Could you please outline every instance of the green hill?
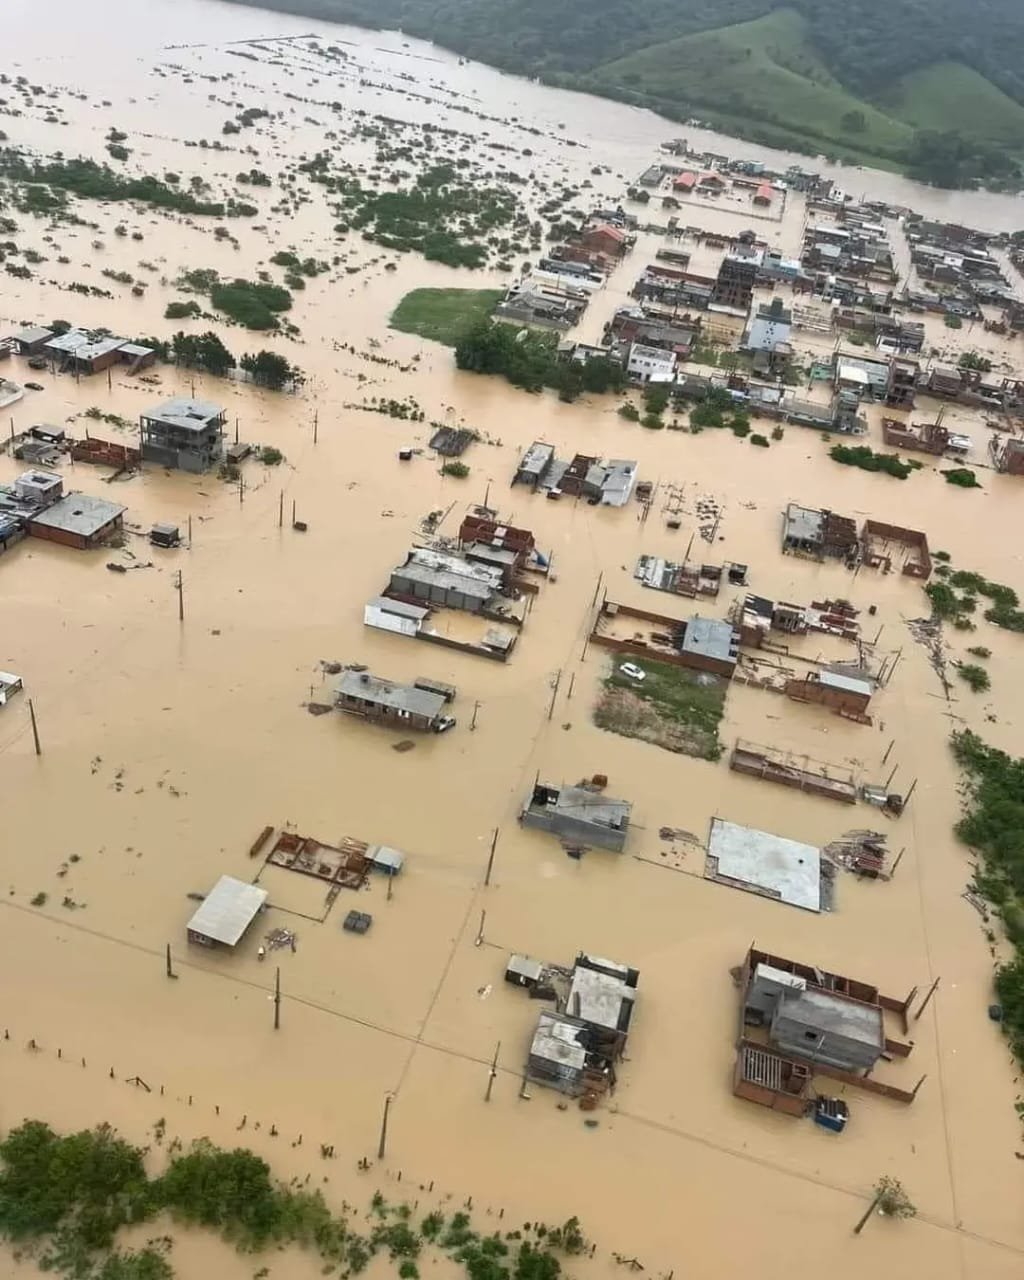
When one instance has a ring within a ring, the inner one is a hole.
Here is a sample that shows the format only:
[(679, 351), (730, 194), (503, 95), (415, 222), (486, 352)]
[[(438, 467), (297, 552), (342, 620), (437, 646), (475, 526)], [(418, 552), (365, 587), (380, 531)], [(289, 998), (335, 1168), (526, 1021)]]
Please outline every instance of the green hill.
[(682, 122), (695, 117), (752, 140), (899, 168), (939, 183), (971, 185), (981, 179), (1012, 184), (1024, 158), (1024, 0), (713, 0), (463, 0), (233, 0), (240, 3), (380, 29), (393, 29), (434, 41), (465, 56), (565, 87), (584, 89), (653, 109)]
[(887, 94), (886, 110), (917, 129), (956, 130), (965, 135), (1002, 143), (1019, 151), (1024, 147), (1024, 108), (972, 69), (961, 64), (945, 62), (909, 74), (897, 81), (891, 94)]
[(906, 122), (865, 103), (836, 80), (808, 39), (807, 23), (796, 11), (782, 9), (756, 20), (663, 43), (606, 64), (589, 74), (592, 80), (607, 91), (631, 91), (641, 88), (645, 94), (669, 104), (684, 105), (690, 114), (733, 128), (753, 121), (797, 142), (817, 141), (819, 150), (896, 159), (911, 141), (913, 130)]

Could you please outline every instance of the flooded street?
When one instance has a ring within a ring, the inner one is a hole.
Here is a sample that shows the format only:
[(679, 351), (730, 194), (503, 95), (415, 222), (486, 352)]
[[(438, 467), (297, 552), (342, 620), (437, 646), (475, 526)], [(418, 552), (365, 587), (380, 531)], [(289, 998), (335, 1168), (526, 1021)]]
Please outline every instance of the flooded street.
[[(960, 804), (948, 733), (964, 725), (1016, 755), (1024, 749), (1021, 638), (989, 626), (945, 636), (951, 660), (984, 643), (993, 690), (976, 695), (953, 676), (950, 697), (905, 624), (929, 611), (913, 578), (781, 555), (781, 512), (790, 500), (926, 531), (933, 552), (1024, 593), (1020, 480), (984, 469), (986, 428), (971, 420), (982, 491), (947, 486), (931, 459), (905, 482), (833, 463), (818, 433), (792, 426), (767, 450), (722, 431), (652, 431), (620, 418), (613, 395), (566, 403), (455, 369), (450, 349), (387, 329), (397, 301), (418, 286), (505, 287), (503, 272), (457, 270), (334, 232), (329, 202), (312, 182), (294, 212), (273, 212), (280, 190), (250, 193), (261, 215), (225, 221), (237, 245), (204, 220), (126, 204), (75, 201), (82, 226), (20, 216), (19, 245), (46, 256), (31, 279), (0, 275), (0, 334), (58, 318), (136, 338), (212, 326), (163, 319), (180, 271), (201, 266), (253, 279), (279, 248), (332, 263), (294, 299), (298, 340), (218, 327), (233, 352), (273, 346), (307, 374), (298, 394), (279, 394), (158, 365), (149, 384), (119, 368), (81, 380), (51, 374), (3, 413), (3, 434), (43, 423), (85, 425), (90, 407), (124, 420), (92, 432), (131, 445), (140, 411), (177, 393), (225, 404), (231, 436), (280, 449), (280, 467), (245, 461), (242, 486), (152, 467), (108, 484), (109, 469), (65, 462), (64, 486), (125, 504), (128, 553), (82, 552), (29, 538), (0, 557), (0, 667), (22, 675), (39, 720), (37, 757), (23, 694), (0, 710), (2, 1020), (0, 1127), (33, 1115), (61, 1128), (108, 1122), (141, 1144), (161, 1117), (169, 1135), (251, 1146), (283, 1179), (311, 1177), (330, 1201), (364, 1207), (373, 1194), (472, 1209), (482, 1228), (578, 1215), (598, 1252), (572, 1273), (621, 1275), (612, 1253), (639, 1260), (649, 1277), (861, 1277), (1010, 1280), (1024, 1265), (1016, 1067), (989, 1017), (993, 949), (964, 893), (971, 860), (952, 835)], [(615, 200), (670, 137), (754, 158), (774, 153), (658, 120), (649, 113), (516, 80), (421, 43), (202, 0), (138, 8), (120, 0), (91, 6), (6, 0), (4, 71), (58, 91), (61, 124), (37, 110), (0, 115), (10, 145), (102, 158), (110, 129), (127, 132), (132, 171), (200, 176), (217, 192), (252, 164), (278, 179), (363, 112), (463, 132), (478, 163), (501, 163), (542, 185), (579, 188), (579, 207)], [(591, 712), (611, 658), (587, 641), (597, 596), (684, 619), (698, 609), (723, 616), (737, 589), (704, 606), (643, 589), (632, 575), (639, 554), (681, 559), (692, 539), (692, 558), (748, 564), (750, 590), (776, 600), (852, 599), (878, 655), (902, 655), (866, 726), (737, 682), (727, 693), (721, 762), (694, 760), (595, 728)], [(913, 1054), (879, 1071), (906, 1090), (926, 1076), (913, 1106), (846, 1089), (853, 1118), (842, 1136), (732, 1097), (738, 993), (729, 976), (752, 944), (873, 983), (895, 997), (942, 981), (911, 1034)], [(660, 837), (665, 826), (705, 836), (715, 816), (819, 846), (883, 816), (739, 776), (726, 763), (737, 737), (851, 768), (860, 780), (916, 789), (905, 815), (885, 825), (900, 871), (889, 883), (841, 876), (833, 913), (811, 914), (703, 879), (703, 853)], [(381, 592), (432, 510), (453, 538), (468, 507), (486, 497), (507, 523), (531, 530), (552, 562), (507, 665), (364, 627), (363, 605)], [(537, 1084), (518, 1097), (538, 1005), (502, 979), (510, 951), (567, 964), (583, 949), (639, 969), (637, 1013), (616, 1091), (592, 1117)], [(324, 912), (322, 885), (274, 867), (261, 880), (273, 904), (265, 926), (295, 928), (298, 947), (257, 960), (259, 924), (233, 954), (186, 946), (185, 921), (221, 873), (252, 879), (251, 844), (268, 823), (333, 843), (347, 835), (407, 854), (390, 901), (381, 876)], [(322, 661), (362, 664), (397, 681), (423, 676), (456, 685), (457, 728), (397, 753), (392, 730), (305, 709), (323, 683)], [(634, 803), (627, 851), (567, 858), (555, 838), (516, 823), (536, 776), (557, 784), (607, 774), (609, 794)], [(520, 452), (535, 439), (572, 453), (634, 459), (657, 490), (650, 516), (510, 488)], [(983, 228), (1024, 226), (1018, 198), (930, 191), (890, 174), (843, 169), (846, 189)], [(180, 1276), (248, 1277), (256, 1267), (211, 1238), (186, 1234), (171, 1259)], [(443, 476), (426, 449), (434, 420), (477, 428), (466, 479)], [(594, 304), (578, 336), (593, 342), (659, 241), (648, 233)], [(852, 1230), (883, 1173), (903, 1180), (919, 1217)], [(230, 42), (318, 33), (347, 52), (341, 67), (270, 42), (240, 58)], [(929, 317), (929, 342), (976, 346), (1012, 363), (1017, 351), (984, 333), (953, 334)], [(789, 254), (798, 250), (805, 210), (794, 195), (783, 224), (757, 226)], [(211, 149), (237, 104), (266, 107), (274, 117)], [(272, 1280), (305, 1280), (320, 1270), (295, 1250), (269, 1258)], [(371, 397), (415, 398), (427, 421), (401, 421), (369, 409)], [(144, 536), (157, 520), (192, 528), (190, 546), (161, 551)], [(693, 221), (735, 235), (743, 214), (701, 207)], [(699, 499), (723, 510), (713, 546), (698, 535)], [(374, 915), (366, 937), (341, 930), (350, 905)], [(375, 1159), (385, 1094), (393, 1094), (386, 1158)], [(681, 528), (669, 530), (665, 494), (682, 489)], [(276, 1033), (270, 994), (278, 964), (284, 1004)], [(142, 298), (99, 270), (148, 279)], [(0, 483), (11, 483), (25, 465), (1, 454)], [(77, 280), (111, 289), (109, 299), (67, 290)], [(488, 1065), (500, 1041), (499, 1076), (485, 1104)], [(498, 833), (492, 884), (483, 881), (494, 831)], [(870, 410), (871, 444), (880, 442), (880, 409)], [(169, 942), (179, 980), (164, 977)]]

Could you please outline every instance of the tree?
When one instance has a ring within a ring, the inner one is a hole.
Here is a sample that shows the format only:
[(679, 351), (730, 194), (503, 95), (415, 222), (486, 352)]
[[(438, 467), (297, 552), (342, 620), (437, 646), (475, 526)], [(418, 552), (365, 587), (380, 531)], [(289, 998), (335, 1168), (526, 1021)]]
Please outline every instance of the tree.
[(858, 1222), (854, 1229), (855, 1234), (859, 1234), (869, 1218), (876, 1209), (884, 1216), (900, 1219), (916, 1217), (917, 1210), (907, 1194), (900, 1180), (884, 1174), (875, 1185), (873, 1199), (867, 1210)]
[(842, 129), (847, 132), (854, 133), (862, 133), (866, 131), (867, 125), (866, 118), (864, 112), (860, 110), (851, 110), (842, 116), (840, 122)]
[(245, 353), (238, 364), (242, 369), (251, 375), (256, 384), (274, 390), (279, 390), (289, 383), (294, 383), (301, 380), (301, 374), (297, 367), (292, 366), (286, 358), (274, 352), (262, 349), (256, 355)]
[(186, 367), (202, 369), (216, 376), (225, 376), (237, 363), (235, 358), (212, 330), (200, 335), (187, 335), (183, 332), (176, 333), (172, 340), (172, 348), (176, 362)]
[(583, 389), (588, 392), (602, 394), (612, 391), (620, 391), (626, 386), (626, 377), (621, 365), (617, 362), (606, 357), (599, 356), (590, 358), (582, 365), (581, 376)]

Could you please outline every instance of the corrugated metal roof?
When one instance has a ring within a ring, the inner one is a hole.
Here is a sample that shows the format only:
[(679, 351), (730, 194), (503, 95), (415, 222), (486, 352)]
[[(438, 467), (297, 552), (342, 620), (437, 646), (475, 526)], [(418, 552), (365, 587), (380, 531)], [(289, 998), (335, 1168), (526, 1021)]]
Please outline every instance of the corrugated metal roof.
[(228, 946), (235, 946), (266, 901), (269, 894), (263, 888), (223, 874), (188, 923), (187, 930)]
[(870, 681), (826, 670), (822, 670), (819, 675), (819, 681), (822, 685), (836, 689), (870, 696), (873, 691), (873, 686)]
[(432, 719), (440, 714), (445, 704), (443, 696), (408, 685), (389, 681), (375, 676), (368, 672), (349, 671), (342, 672), (336, 686), (337, 695), (358, 699), (380, 707)]

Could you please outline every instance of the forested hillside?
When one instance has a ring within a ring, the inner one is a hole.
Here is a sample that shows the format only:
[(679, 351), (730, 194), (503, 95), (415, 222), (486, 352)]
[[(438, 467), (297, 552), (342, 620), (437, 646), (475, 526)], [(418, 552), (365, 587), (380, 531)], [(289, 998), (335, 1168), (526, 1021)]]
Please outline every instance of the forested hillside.
[(980, 179), (1012, 181), (1024, 152), (1024, 0), (532, 0), (235, 0), (242, 3), (372, 27), (399, 29), (498, 67), (649, 106), (677, 119), (697, 118), (758, 141), (905, 168), (929, 180), (960, 186)]

